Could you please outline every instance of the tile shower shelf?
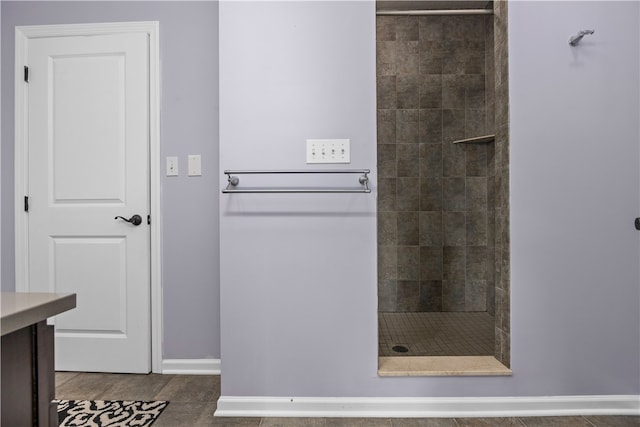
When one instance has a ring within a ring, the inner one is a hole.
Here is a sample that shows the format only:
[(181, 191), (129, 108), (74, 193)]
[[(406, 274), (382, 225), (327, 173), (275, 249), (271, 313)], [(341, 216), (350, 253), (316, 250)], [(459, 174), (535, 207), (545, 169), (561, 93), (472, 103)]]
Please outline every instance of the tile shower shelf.
[(494, 142), (495, 138), (495, 134), (489, 134), (491, 135), (486, 135), (477, 137), (469, 138), (458, 140), (453, 141), (454, 144), (477, 144)]

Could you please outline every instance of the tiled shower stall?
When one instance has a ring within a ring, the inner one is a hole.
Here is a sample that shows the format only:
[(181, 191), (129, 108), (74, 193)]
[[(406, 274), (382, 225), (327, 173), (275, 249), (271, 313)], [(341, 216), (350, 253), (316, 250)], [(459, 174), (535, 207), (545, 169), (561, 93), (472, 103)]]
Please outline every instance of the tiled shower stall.
[[(378, 211), (378, 279), (379, 313), (436, 312), (485, 312), (495, 318), (495, 356), (508, 366), (508, 188), (507, 83), (501, 78), (506, 75), (506, 33), (501, 16), (506, 16), (506, 2), (495, 2), (495, 15), (433, 16), (377, 16)], [(454, 141), (496, 133), (495, 141), (478, 143), (454, 143)]]

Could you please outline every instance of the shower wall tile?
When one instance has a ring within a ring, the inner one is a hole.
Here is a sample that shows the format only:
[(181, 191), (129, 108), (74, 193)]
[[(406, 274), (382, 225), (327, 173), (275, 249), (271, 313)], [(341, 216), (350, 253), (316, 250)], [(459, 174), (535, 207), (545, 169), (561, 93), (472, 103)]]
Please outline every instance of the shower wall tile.
[(396, 143), (419, 143), (419, 109), (399, 109), (396, 113)]
[(508, 229), (508, 227), (505, 209), (503, 208), (496, 208), (494, 212), (495, 212), (495, 245), (499, 248), (503, 248), (509, 242), (504, 242), (503, 240)]
[(422, 247), (429, 247), (442, 248), (443, 244), (443, 216), (441, 211), (421, 211), (419, 214), (419, 245)]
[(443, 311), (448, 311), (452, 312), (465, 311), (465, 285), (464, 280), (445, 280), (443, 282), (442, 303)]
[(441, 211), (443, 207), (443, 178), (440, 176), (429, 176), (420, 178), (420, 202), (419, 207), (421, 211)]
[(451, 16), (443, 21), (443, 39), (450, 41), (462, 41), (469, 37), (467, 35), (470, 30), (469, 24), (465, 25), (465, 16)]
[[(480, 211), (476, 212), (466, 212), (466, 242), (467, 246), (481, 246), (486, 247), (488, 244), (488, 228), (487, 211)], [(483, 262), (487, 255), (483, 253), (481, 261)]]
[(491, 248), (495, 247), (495, 210), (490, 210), (486, 212), (487, 220), (487, 246)]
[(445, 40), (443, 46), (443, 66), (442, 70), (443, 74), (458, 74), (456, 75), (485, 74), (484, 42), (480, 41)]
[(461, 212), (465, 210), (465, 177), (445, 177), (443, 181), (443, 188), (444, 210), (449, 212), (454, 211)]
[(466, 177), (466, 211), (487, 211), (487, 177)]
[(420, 169), (419, 144), (396, 144), (397, 150), (397, 177), (420, 177)]
[(394, 246), (398, 244), (397, 230), (398, 212), (381, 212), (378, 213), (378, 220), (377, 224), (378, 232), (378, 241), (379, 245), (390, 246)]
[(378, 211), (396, 211), (397, 209), (396, 189), (397, 185), (397, 178), (384, 178), (378, 177)]
[(488, 173), (488, 169), (487, 144), (469, 144), (465, 146), (466, 177), (485, 177)]
[(419, 41), (419, 73), (423, 75), (441, 75), (442, 72), (445, 54), (442, 41)]
[(471, 280), (467, 279), (465, 283), (465, 311), (471, 311), (482, 312), (486, 311), (486, 303), (487, 283), (483, 280)]
[(397, 245), (419, 245), (419, 216), (418, 212), (398, 212), (396, 217), (397, 219)]
[(453, 110), (449, 109), (444, 109), (443, 112), (442, 125), (443, 143), (450, 143), (456, 140), (465, 139), (465, 109), (457, 109)]
[(465, 177), (466, 166), (465, 149), (463, 145), (459, 144), (454, 144), (449, 142), (442, 144), (443, 158), (443, 177)]
[(487, 120), (486, 123), (486, 133), (489, 134), (495, 134), (495, 101), (494, 103), (492, 99), (487, 102), (486, 111)]
[(406, 177), (399, 177), (397, 180), (396, 192), (397, 202), (397, 211), (419, 211), (420, 203), (420, 178)]
[(421, 109), (419, 115), (419, 140), (421, 143), (432, 144), (442, 144), (442, 130), (443, 114), (441, 109)]
[(417, 281), (411, 281), (399, 280), (397, 284), (397, 303), (398, 311), (405, 312), (415, 312), (419, 310), (420, 298), (420, 283)]
[(420, 177), (430, 177), (437, 176), (441, 177), (443, 174), (442, 144), (429, 144), (421, 143), (419, 149)]
[(472, 137), (485, 135), (487, 134), (486, 127), (486, 108), (480, 109), (466, 109), (465, 126), (465, 137)]
[(500, 302), (501, 310), (501, 330), (507, 333), (510, 333), (510, 291), (509, 287), (501, 291), (502, 293)]
[(487, 246), (468, 246), (466, 251), (465, 266), (465, 276), (467, 280), (476, 281), (486, 281), (488, 276), (487, 271), (486, 254), (487, 250)]
[(394, 244), (394, 246), (378, 246), (378, 280), (395, 280), (397, 276), (397, 248)]
[(442, 280), (424, 280), (420, 282), (420, 297), (419, 310), (425, 312), (435, 312), (442, 311)]
[(509, 136), (508, 123), (496, 123), (496, 139), (503, 142), (496, 145), (496, 173), (502, 172), (497, 169), (502, 169), (503, 172), (508, 172), (509, 168), (509, 147), (507, 143)]
[(396, 76), (381, 76), (377, 78), (377, 103), (378, 109), (395, 109), (397, 105), (396, 86)]
[(460, 247), (444, 246), (443, 251), (443, 279), (448, 281), (455, 280), (459, 280), (463, 282), (466, 276), (466, 252), (464, 247)]
[(378, 164), (378, 176), (384, 178), (393, 178), (398, 176), (397, 167), (397, 163), (396, 150), (397, 152), (396, 144), (380, 144), (377, 146)]
[(495, 287), (491, 285), (491, 281), (487, 281), (486, 296), (486, 311), (490, 314), (495, 317)]
[(395, 144), (396, 134), (396, 112), (394, 108), (393, 110), (387, 109), (379, 109), (377, 112), (377, 144)]
[(443, 48), (443, 52), (442, 73), (445, 75), (463, 75), (466, 67), (466, 64), (463, 56), (456, 51), (463, 48), (463, 43), (449, 40), (445, 40)]
[(412, 17), (406, 16), (399, 16), (396, 21), (396, 39), (403, 41), (419, 41), (419, 27), (418, 20)]
[(419, 88), (419, 107), (423, 109), (437, 109), (442, 108), (443, 88), (443, 79), (441, 75), (429, 74), (419, 76), (420, 82), (419, 87), (418, 85), (414, 86)]
[(495, 236), (495, 210), (487, 211), (487, 246), (492, 249), (496, 247)]
[[(472, 74), (468, 75), (465, 75), (465, 109), (484, 109), (486, 106), (487, 92), (485, 87), (486, 83), (484, 74)], [(483, 56), (482, 60), (484, 60)]]
[(419, 270), (420, 248), (416, 246), (397, 246), (397, 280), (414, 281), (419, 280)]
[[(396, 21), (398, 20), (391, 16), (380, 16), (376, 18), (376, 38), (377, 42), (386, 41), (392, 41), (396, 40)], [(377, 43), (378, 45), (381, 43)]]
[(465, 105), (466, 83), (464, 75), (446, 74), (442, 76), (442, 109), (452, 109), (465, 110)]
[(397, 41), (396, 44), (397, 49), (396, 58), (396, 71), (397, 75), (412, 74), (418, 74), (419, 70), (419, 41)]
[(484, 21), (481, 17), (475, 16), (458, 16), (462, 22), (465, 30), (463, 36), (464, 40), (472, 44), (484, 44)]
[(397, 56), (396, 41), (382, 41), (377, 43), (376, 48), (376, 55), (377, 57), (376, 66), (377, 77), (390, 76), (396, 76), (396, 62)]
[(419, 28), (419, 40), (424, 41), (442, 41), (444, 33), (443, 26), (444, 21), (443, 17), (437, 16), (422, 16), (418, 18)]
[(397, 280), (378, 280), (378, 312), (391, 312), (396, 311), (397, 301), (396, 303)]
[(482, 42), (477, 45), (472, 47), (468, 50), (467, 57), (461, 61), (462, 63), (463, 72), (468, 75), (481, 74), (485, 74), (485, 59), (483, 50), (485, 45)]
[(444, 272), (443, 267), (444, 263), (443, 254), (444, 251), (442, 246), (435, 247), (420, 247), (420, 276), (421, 280), (442, 280), (444, 276)]
[(411, 74), (407, 75), (397, 76), (396, 85), (397, 109), (416, 109), (420, 108), (422, 99), (420, 91), (416, 89), (422, 84), (422, 78), (417, 74)]
[(466, 227), (465, 212), (443, 212), (444, 224), (444, 244), (447, 246), (466, 246)]

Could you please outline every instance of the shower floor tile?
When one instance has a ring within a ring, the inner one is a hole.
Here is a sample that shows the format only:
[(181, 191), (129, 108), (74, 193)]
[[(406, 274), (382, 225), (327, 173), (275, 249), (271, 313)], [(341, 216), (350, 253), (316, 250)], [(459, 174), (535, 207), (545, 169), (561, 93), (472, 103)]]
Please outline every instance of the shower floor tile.
[[(392, 356), (477, 356), (494, 355), (494, 343), (495, 325), (493, 316), (485, 312), (459, 312), (391, 313), (379, 313), (379, 356), (383, 357)], [(409, 351), (403, 352), (393, 351), (394, 346), (404, 346)]]

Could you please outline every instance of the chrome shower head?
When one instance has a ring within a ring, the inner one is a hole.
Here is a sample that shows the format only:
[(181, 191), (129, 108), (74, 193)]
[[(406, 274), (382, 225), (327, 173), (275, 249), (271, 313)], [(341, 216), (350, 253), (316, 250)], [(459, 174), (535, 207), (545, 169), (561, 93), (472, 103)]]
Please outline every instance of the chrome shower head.
[(586, 35), (594, 34), (594, 30), (581, 30), (577, 35), (573, 36), (569, 39), (569, 44), (572, 46), (576, 46), (581, 39)]

